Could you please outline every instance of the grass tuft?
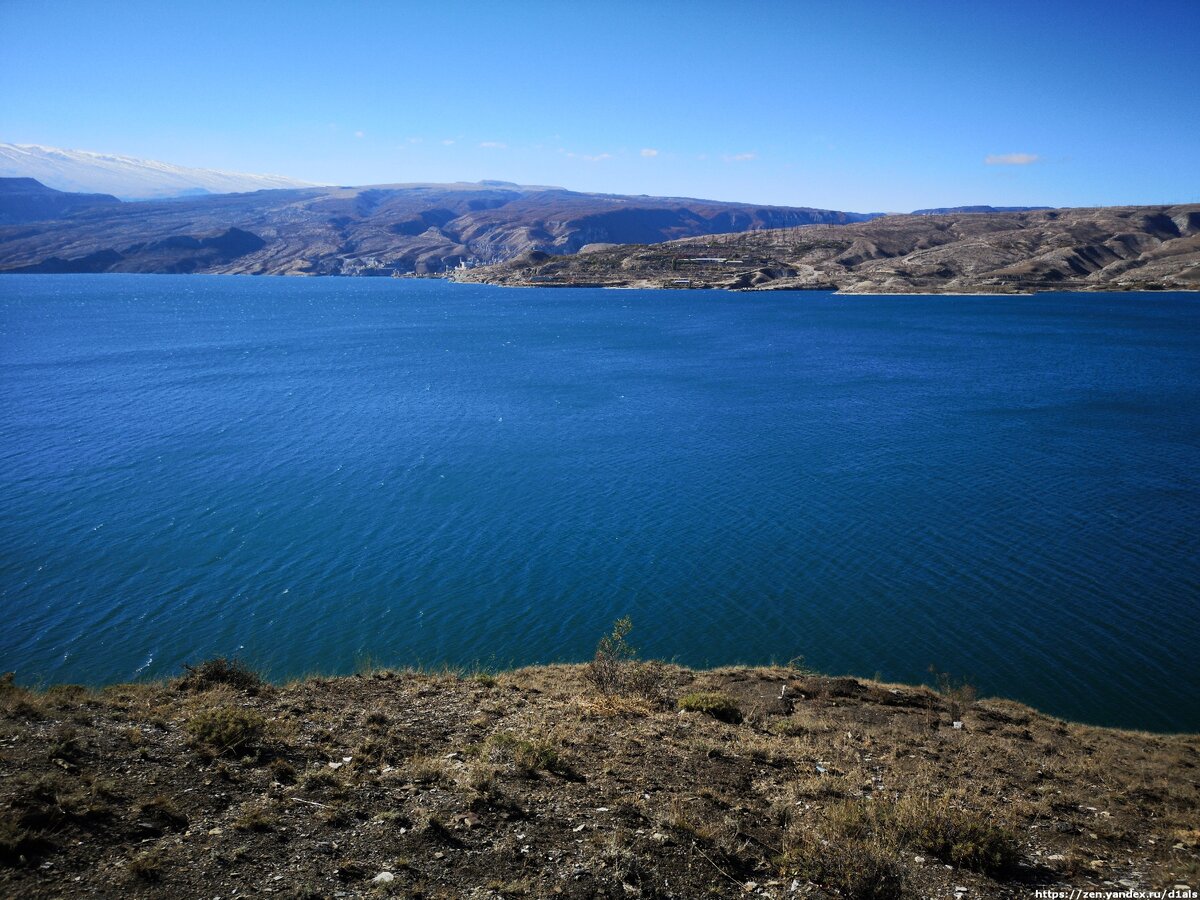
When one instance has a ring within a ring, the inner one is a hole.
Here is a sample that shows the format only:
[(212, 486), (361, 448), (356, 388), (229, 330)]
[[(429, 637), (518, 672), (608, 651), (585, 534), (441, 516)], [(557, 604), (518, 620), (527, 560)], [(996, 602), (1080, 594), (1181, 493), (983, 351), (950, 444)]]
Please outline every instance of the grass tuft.
[(230, 706), (218, 706), (198, 711), (187, 721), (186, 728), (193, 745), (210, 750), (218, 755), (251, 755), (258, 750), (265, 730), (266, 720), (259, 713)]
[(725, 694), (717, 692), (698, 692), (682, 696), (678, 702), (679, 709), (704, 713), (721, 721), (734, 724), (742, 722), (742, 713), (736, 700)]

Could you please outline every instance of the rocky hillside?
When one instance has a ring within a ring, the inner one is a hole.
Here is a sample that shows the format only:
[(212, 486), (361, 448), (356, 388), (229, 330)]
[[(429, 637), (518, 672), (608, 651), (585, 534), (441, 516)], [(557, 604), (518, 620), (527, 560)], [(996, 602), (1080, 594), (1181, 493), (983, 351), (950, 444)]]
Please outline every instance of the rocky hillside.
[(0, 895), (11, 898), (372, 897), (441, 898), (850, 898), (1030, 898), (1036, 889), (1159, 890), (1200, 884), (1200, 738), (1113, 731), (1057, 721), (1012, 702), (975, 699), (963, 685), (944, 684), (941, 690), (817, 676), (793, 668), (698, 670), (631, 662), (617, 654), (593, 664), (475, 675), (383, 671), (272, 686), (237, 665), (214, 660), (171, 682), (26, 690), (0, 679)]
[[(577, 193), (557, 188), (527, 187), (497, 182), (473, 184), (311, 188), (120, 204), (60, 220), (0, 228), (0, 272), (121, 272), (349, 275), (434, 274), (456, 266), (501, 262), (530, 251), (570, 254), (590, 243), (649, 243), (689, 236), (864, 219), (864, 215), (806, 208), (768, 207), (675, 198), (633, 197)], [(226, 247), (219, 253), (195, 252), (215, 241)], [(5, 207), (0, 193), (0, 216)]]
[(686, 239), (663, 244), (606, 248), (569, 258), (532, 254), (506, 264), (455, 274), (455, 279), (512, 285), (759, 289), (819, 289), (861, 293), (1014, 292), (1053, 290), (1200, 290), (1200, 204), (1187, 205), (932, 215), (894, 215), (854, 224), (805, 227)]

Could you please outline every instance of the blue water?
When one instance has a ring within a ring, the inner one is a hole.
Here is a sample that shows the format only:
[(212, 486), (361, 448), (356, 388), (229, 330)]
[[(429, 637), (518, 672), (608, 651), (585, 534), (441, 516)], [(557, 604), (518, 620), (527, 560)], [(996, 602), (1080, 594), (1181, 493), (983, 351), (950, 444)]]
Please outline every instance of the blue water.
[(139, 276), (5, 276), (0, 286), (0, 664), (26, 680), (99, 682), (176, 673), (184, 662), (233, 653), (279, 677), (374, 664), (508, 664), (585, 659), (612, 620), (628, 613), (642, 654), (697, 664), (784, 662), (801, 654), (817, 669), (916, 682), (931, 664), (1066, 718), (1155, 729), (1200, 729), (1200, 528), (1200, 295), (1168, 294), (1007, 297), (839, 297), (826, 294), (497, 289), (426, 281)]

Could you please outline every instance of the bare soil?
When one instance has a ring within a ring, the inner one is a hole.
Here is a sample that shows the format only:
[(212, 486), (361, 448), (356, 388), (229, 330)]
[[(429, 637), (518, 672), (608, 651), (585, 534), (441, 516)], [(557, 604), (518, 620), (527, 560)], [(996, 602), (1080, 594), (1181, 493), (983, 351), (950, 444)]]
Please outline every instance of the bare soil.
[(587, 666), (552, 666), (487, 675), (382, 671), (273, 686), (218, 669), (215, 676), (89, 689), (65, 685), (35, 692), (0, 682), (0, 896), (145, 898), (322, 897), (506, 898), (895, 897), (1031, 897), (1037, 887), (1148, 889), (1200, 884), (1200, 736), (1124, 732), (1061, 722), (1011, 702), (938, 694), (928, 688), (816, 676), (786, 668), (695, 671), (665, 665), (643, 670), (633, 691), (604, 694), (588, 677)]

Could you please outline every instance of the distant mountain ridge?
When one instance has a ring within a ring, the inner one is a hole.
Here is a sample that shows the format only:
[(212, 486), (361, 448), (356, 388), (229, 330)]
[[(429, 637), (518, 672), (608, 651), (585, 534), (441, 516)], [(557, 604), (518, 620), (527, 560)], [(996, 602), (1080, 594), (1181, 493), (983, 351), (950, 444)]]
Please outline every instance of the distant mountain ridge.
[(307, 182), (282, 176), (249, 174), (178, 166), (158, 161), (78, 150), (72, 150), (29, 144), (0, 143), (0, 177), (22, 177), (35, 179), (47, 187), (70, 192), (102, 192), (127, 200), (158, 199), (212, 193), (216, 194), (312, 186)]
[(0, 178), (0, 224), (14, 224), (67, 217), (84, 210), (120, 205), (121, 201), (116, 197), (106, 194), (89, 194), (64, 192), (48, 188), (32, 178)]
[(945, 207), (913, 210), (912, 215), (940, 215), (964, 213), (1003, 213), (1035, 211), (1052, 209), (1048, 206), (1023, 206), (999, 207), (984, 205), (975, 205), (973, 206)]
[(91, 209), (68, 218), (0, 228), (0, 271), (51, 272), (57, 271), (182, 272), (329, 275), (433, 274), (453, 267), (501, 262), (531, 251), (571, 255), (587, 244), (652, 243), (676, 238), (813, 224), (865, 221), (872, 215), (820, 209), (753, 205), (693, 199), (577, 193), (560, 188), (520, 186), (502, 182), (382, 185), (362, 187), (315, 187), (120, 204)]

